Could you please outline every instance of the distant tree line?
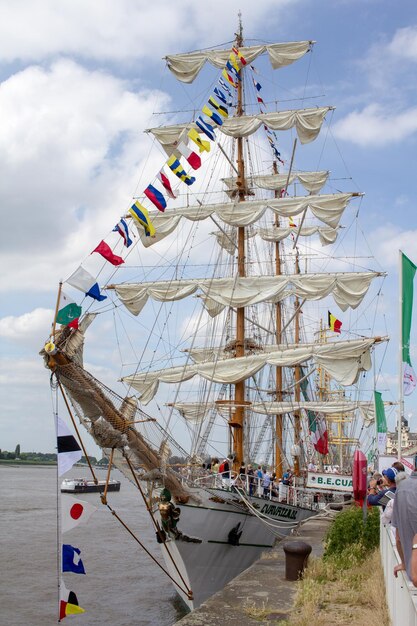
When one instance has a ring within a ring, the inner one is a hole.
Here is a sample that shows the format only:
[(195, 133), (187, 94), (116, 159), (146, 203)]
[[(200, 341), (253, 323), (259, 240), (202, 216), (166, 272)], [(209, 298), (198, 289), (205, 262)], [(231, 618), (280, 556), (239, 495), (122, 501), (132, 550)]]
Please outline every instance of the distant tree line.
[[(22, 452), (19, 444), (15, 447), (15, 451), (10, 451), (0, 450), (0, 460), (11, 460), (36, 463), (56, 463), (57, 459), (56, 453), (26, 452)], [(98, 461), (95, 456), (88, 456), (91, 465), (108, 466), (108, 459), (104, 457)], [(85, 456), (81, 456), (80, 463), (87, 464), (87, 460)]]
[(187, 461), (187, 459), (179, 456), (171, 456), (169, 459), (169, 465), (175, 470), (179, 470), (186, 465)]
[(56, 462), (56, 453), (27, 452), (21, 452), (18, 445), (15, 451), (12, 452), (3, 450), (0, 451), (0, 459), (9, 460), (17, 460), (35, 462)]

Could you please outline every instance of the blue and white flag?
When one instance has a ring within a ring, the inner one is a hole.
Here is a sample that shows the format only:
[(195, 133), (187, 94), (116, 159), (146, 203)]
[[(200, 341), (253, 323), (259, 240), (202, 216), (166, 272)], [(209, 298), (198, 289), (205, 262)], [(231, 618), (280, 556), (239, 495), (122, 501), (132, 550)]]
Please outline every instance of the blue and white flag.
[(199, 116), (195, 121), (196, 125), (200, 128), (200, 130), (204, 133), (213, 141), (214, 141), (216, 137), (215, 134), (214, 127), (209, 123), (201, 116)]
[(81, 266), (65, 281), (65, 282), (80, 290), (86, 295), (91, 297), (96, 300), (101, 301), (105, 300), (108, 297), (101, 294), (98, 284), (95, 280), (94, 277)]
[(227, 97), (226, 93), (225, 93), (219, 88), (215, 87), (214, 89), (214, 93), (222, 102), (228, 106), (231, 106), (232, 104), (231, 97)]
[(219, 85), (227, 92), (230, 97), (231, 98), (232, 98), (232, 94), (229, 86), (223, 78), (219, 78)]
[(80, 556), (81, 551), (79, 549), (72, 546), (68, 544), (62, 544), (62, 572), (72, 572), (78, 574), (86, 574), (84, 566)]

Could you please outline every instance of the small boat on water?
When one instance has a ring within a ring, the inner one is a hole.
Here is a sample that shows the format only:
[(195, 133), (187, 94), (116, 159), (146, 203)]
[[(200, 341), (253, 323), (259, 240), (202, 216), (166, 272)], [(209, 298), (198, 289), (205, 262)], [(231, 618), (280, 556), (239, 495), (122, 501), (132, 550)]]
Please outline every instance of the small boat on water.
[[(106, 486), (106, 480), (100, 480), (96, 482), (93, 480), (88, 480), (81, 478), (67, 478), (69, 479), (64, 479), (61, 485), (61, 493), (82, 493), (103, 492)], [(107, 486), (107, 491), (120, 491), (120, 481), (110, 479)]]

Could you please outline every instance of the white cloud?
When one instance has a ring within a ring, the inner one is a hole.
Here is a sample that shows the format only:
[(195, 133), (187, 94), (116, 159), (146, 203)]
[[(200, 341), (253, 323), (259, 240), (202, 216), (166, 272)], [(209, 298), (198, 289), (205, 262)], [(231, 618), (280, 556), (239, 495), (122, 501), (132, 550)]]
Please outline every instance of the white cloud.
[[(11, 220), (10, 228), (3, 227), (0, 234), (0, 261), (3, 267), (14, 267), (13, 275), (7, 271), (2, 272), (2, 289), (47, 289), (74, 270), (75, 258), (80, 261), (112, 227), (126, 208), (135, 189), (139, 163), (149, 149), (149, 139), (140, 137), (139, 131), (148, 125), (154, 110), (167, 104), (168, 96), (156, 91), (131, 92), (127, 83), (104, 73), (88, 71), (71, 61), (60, 60), (47, 69), (31, 67), (11, 77), (0, 85), (0, 117), (9, 121), (0, 127), (0, 204)], [(23, 224), (18, 234), (15, 229), (16, 215)], [(24, 254), (34, 254), (28, 263)], [(58, 255), (61, 274), (57, 274)], [(151, 167), (154, 162), (152, 158), (147, 163)], [(101, 227), (98, 241), (97, 226)], [(44, 284), (49, 277), (49, 286)]]
[(415, 70), (414, 64), (417, 59), (417, 26), (411, 26), (404, 28), (399, 28), (393, 32), (390, 41), (384, 33), (380, 35), (379, 39), (370, 47), (368, 55), (359, 64), (367, 70), (369, 83), (374, 95), (378, 94), (378, 99), (389, 103), (393, 106), (403, 105), (411, 98), (414, 102), (415, 83), (410, 77)]
[(401, 59), (402, 58), (416, 62), (417, 62), (417, 26), (414, 25), (398, 29), (395, 33), (393, 38), (387, 48), (392, 55)]
[(417, 131), (417, 107), (410, 108), (401, 112), (394, 114), (375, 103), (367, 106), (361, 111), (355, 111), (349, 114), (342, 120), (336, 123), (333, 128), (333, 132), (336, 137), (356, 144), (362, 147), (379, 147), (402, 141)]
[(370, 241), (376, 257), (386, 269), (391, 268), (398, 268), (398, 251), (401, 250), (412, 260), (417, 261), (416, 250), (417, 230), (410, 230), (404, 231), (398, 226), (391, 223), (386, 223), (370, 233)]
[(19, 358), (13, 355), (13, 358), (0, 358), (0, 384), (4, 390), (2, 394), (0, 428), (1, 449), (14, 450), (16, 445), (20, 443), (24, 451), (52, 451), (56, 445), (52, 415), (49, 384), (48, 385), (49, 374), (43, 367), (41, 359)]
[(398, 386), (398, 374), (396, 373), (382, 371), (378, 373), (377, 382), (377, 388), (381, 387), (392, 390), (396, 390)]
[[(0, 358), (0, 384), (7, 393), (3, 392), (0, 410), (0, 433), (1, 449), (6, 450), (14, 450), (18, 443), (23, 451), (53, 452), (56, 448), (56, 438), (53, 414), (53, 406), (55, 406), (55, 398), (51, 398), (51, 390), (49, 384), (50, 371), (44, 368), (41, 358), (33, 359), (13, 357), (13, 363), (12, 367), (10, 358)], [(88, 453), (97, 454), (97, 449), (88, 437), (82, 432), (83, 439), (87, 445)], [(63, 417), (69, 423), (67, 412), (62, 399), (58, 398), (58, 406)]]
[[(182, 341), (185, 337), (184, 347), (188, 349), (192, 347), (201, 347), (207, 343), (207, 337), (212, 338), (214, 345), (220, 345), (224, 343), (227, 330), (226, 325), (227, 315), (224, 311), (217, 316), (213, 318), (209, 316), (200, 303), (196, 310), (190, 315), (183, 316), (179, 330)], [(194, 342), (192, 345), (192, 338)]]
[[(13, 367), (10, 366), (10, 361), (3, 357), (0, 361), (0, 376), (1, 382), (11, 388), (27, 388), (27, 395), (30, 396), (34, 388), (44, 385), (48, 378), (48, 374), (43, 367), (41, 358), (37, 359), (22, 359), (20, 358), (14, 359)], [(13, 402), (17, 396), (10, 395), (8, 401)]]
[(0, 337), (13, 342), (21, 343), (27, 346), (31, 346), (40, 350), (42, 346), (42, 340), (47, 338), (47, 334), (53, 319), (53, 309), (36, 308), (32, 311), (19, 316), (7, 316), (0, 319)]
[[(213, 31), (218, 42), (230, 41), (237, 26), (237, 7), (232, 3), (226, 4), (220, 0), (196, 4), (191, 0), (179, 0), (173, 3), (168, 0), (159, 0), (155, 4), (141, 0), (119, 0), (115, 3), (108, 0), (61, 0), (58, 4), (53, 0), (33, 0), (29, 3), (25, 2), (7, 3), (3, 0), (1, 10), (2, 18), (0, 22), (0, 57), (5, 61), (44, 59), (57, 54), (71, 54), (79, 57), (123, 62), (136, 60), (142, 57), (151, 57), (159, 61), (164, 54), (184, 51), (198, 40), (200, 49), (213, 42)], [(248, 24), (253, 32), (264, 25), (265, 18), (278, 21), (288, 6), (294, 7), (294, 0), (280, 0), (279, 7), (274, 0), (263, 0), (262, 4), (242, 0), (238, 5), (243, 13), (244, 23)]]

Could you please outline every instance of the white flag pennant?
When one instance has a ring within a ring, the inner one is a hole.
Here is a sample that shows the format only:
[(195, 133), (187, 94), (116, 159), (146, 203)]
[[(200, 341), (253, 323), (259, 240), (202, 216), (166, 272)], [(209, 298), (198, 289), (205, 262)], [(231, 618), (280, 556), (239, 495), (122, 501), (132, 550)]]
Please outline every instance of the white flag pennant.
[(71, 285), (85, 294), (99, 301), (105, 300), (108, 296), (103, 296), (100, 292), (98, 284), (93, 276), (80, 265), (73, 273), (65, 282)]
[(81, 459), (82, 455), (81, 448), (73, 435), (63, 420), (62, 421), (57, 415), (55, 418), (56, 425), (57, 445), (57, 453), (58, 475), (61, 476), (71, 469), (75, 463)]
[(405, 362), (403, 365), (403, 392), (405, 396), (411, 395), (416, 387), (417, 383), (417, 378), (413, 368), (409, 363)]

